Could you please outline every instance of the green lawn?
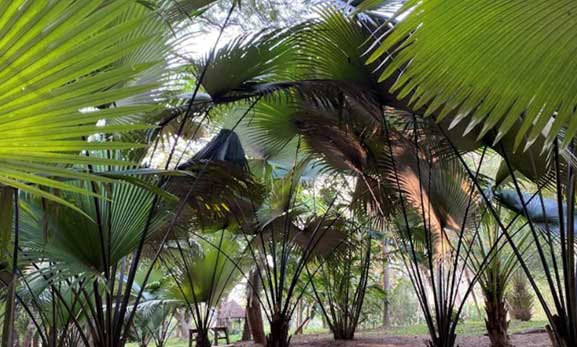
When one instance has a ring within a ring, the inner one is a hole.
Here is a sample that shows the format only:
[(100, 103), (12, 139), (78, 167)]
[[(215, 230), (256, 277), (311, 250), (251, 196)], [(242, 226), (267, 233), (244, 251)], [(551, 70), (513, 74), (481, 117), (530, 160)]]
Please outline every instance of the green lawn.
[[(422, 324), (406, 327), (398, 327), (385, 330), (373, 330), (359, 333), (363, 335), (380, 335), (384, 334), (389, 335), (398, 335), (402, 336), (411, 335), (427, 335), (428, 331), (426, 325)], [(460, 324), (457, 329), (457, 335), (481, 335), (485, 334), (485, 323), (481, 321), (467, 321), (467, 322)], [(519, 321), (511, 321), (509, 328), (509, 333), (515, 333), (524, 331), (530, 329), (542, 328), (548, 323), (545, 321), (536, 320), (536, 321), (525, 322)], [(166, 347), (188, 347), (188, 343), (189, 342), (177, 339), (171, 339)], [(308, 334), (318, 334), (323, 332), (316, 330), (314, 331), (307, 331)], [(232, 341), (237, 341), (241, 336), (236, 335), (231, 336)], [(126, 347), (138, 347), (137, 343), (129, 343)]]
[[(483, 335), (486, 333), (484, 321), (468, 321), (457, 326), (457, 334), (466, 336), (477, 335)], [(428, 331), (425, 324), (413, 325), (415, 326), (393, 328), (386, 330), (384, 333), (390, 335), (427, 335)], [(509, 332), (510, 334), (521, 332), (529, 329), (544, 328), (547, 323), (546, 321), (535, 320), (535, 321), (524, 322), (520, 321), (511, 321), (509, 327)], [(383, 331), (381, 330), (374, 333), (383, 333)]]

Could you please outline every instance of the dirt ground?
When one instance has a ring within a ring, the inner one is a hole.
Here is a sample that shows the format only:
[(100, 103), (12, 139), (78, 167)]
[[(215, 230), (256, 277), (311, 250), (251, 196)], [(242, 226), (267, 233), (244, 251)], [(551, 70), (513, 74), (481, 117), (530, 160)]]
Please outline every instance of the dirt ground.
[[(427, 336), (391, 336), (383, 335), (379, 336), (375, 334), (370, 333), (368, 334), (361, 334), (354, 341), (340, 342), (336, 342), (328, 335), (309, 335), (293, 337), (291, 346), (296, 347), (333, 347), (331, 346), (348, 347), (422, 347), (426, 346)], [(515, 347), (550, 347), (551, 343), (546, 333), (527, 333), (525, 334), (516, 334), (512, 335), (512, 342)], [(465, 336), (457, 338), (457, 345), (461, 347), (490, 347), (489, 338), (485, 336)], [(238, 346), (247, 347), (252, 345), (236, 345)]]

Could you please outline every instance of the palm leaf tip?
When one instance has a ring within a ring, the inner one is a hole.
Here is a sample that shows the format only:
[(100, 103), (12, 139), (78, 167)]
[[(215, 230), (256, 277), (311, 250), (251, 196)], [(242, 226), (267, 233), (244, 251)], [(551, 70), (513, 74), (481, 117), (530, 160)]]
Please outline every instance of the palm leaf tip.
[[(575, 3), (568, 0), (521, 2), (482, 0), (473, 2), (433, 0), (407, 2), (402, 11), (407, 14), (370, 58), (369, 63), (385, 55), (391, 58), (380, 78), (381, 80), (394, 79), (392, 90), (413, 102), (428, 101), (428, 110), (441, 118), (455, 113), (474, 114), (473, 121), (482, 125), (481, 135), (494, 131), (499, 139), (511, 130), (515, 133), (515, 148), (525, 141), (530, 143), (543, 133), (551, 144), (561, 128), (568, 128), (564, 145), (577, 134), (577, 118), (573, 117), (577, 96), (577, 65), (573, 56), (577, 44), (572, 38), (576, 35), (575, 17), (571, 15), (577, 8)], [(523, 120), (520, 127), (515, 124), (521, 116)]]

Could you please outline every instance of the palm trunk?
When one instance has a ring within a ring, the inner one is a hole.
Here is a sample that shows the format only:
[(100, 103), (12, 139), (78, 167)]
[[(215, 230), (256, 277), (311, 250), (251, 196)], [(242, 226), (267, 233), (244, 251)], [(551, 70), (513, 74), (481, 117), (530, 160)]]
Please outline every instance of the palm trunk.
[(198, 332), (196, 336), (196, 346), (199, 347), (211, 347), (211, 343), (209, 337), (209, 331), (204, 329), (198, 329)]
[(509, 322), (507, 319), (507, 311), (504, 300), (497, 300), (497, 302), (486, 300), (485, 307), (487, 317), (485, 321), (488, 335), (490, 339), (492, 347), (506, 347), (511, 346), (509, 336), (507, 332)]
[(354, 334), (355, 330), (350, 327), (347, 327), (340, 325), (334, 327), (333, 336), (335, 340), (353, 340), (354, 338)]
[(289, 319), (284, 315), (280, 313), (275, 313), (272, 317), (270, 325), (271, 330), (269, 334), (266, 339), (266, 347), (289, 347), (290, 343), (289, 331), (290, 323)]

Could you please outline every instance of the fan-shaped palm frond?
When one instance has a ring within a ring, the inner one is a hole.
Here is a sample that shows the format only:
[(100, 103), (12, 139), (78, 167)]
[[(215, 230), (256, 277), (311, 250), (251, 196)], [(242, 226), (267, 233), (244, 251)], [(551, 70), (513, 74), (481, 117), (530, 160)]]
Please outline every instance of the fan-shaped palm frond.
[(295, 236), (295, 241), (301, 248), (306, 250), (316, 256), (327, 256), (331, 254), (341, 247), (347, 247), (348, 242), (346, 228), (347, 221), (338, 216), (315, 216), (308, 221), (302, 231)]
[[(171, 290), (174, 297), (192, 305), (205, 303), (211, 306), (216, 306), (221, 298), (225, 296), (227, 292), (235, 282), (235, 278), (239, 276), (236, 259), (239, 255), (239, 244), (233, 235), (224, 232), (211, 235), (206, 238), (196, 240), (199, 249), (184, 249), (183, 254), (177, 261), (175, 270), (179, 284), (174, 286)], [(168, 251), (176, 253), (174, 249)]]
[[(154, 193), (147, 189), (127, 182), (118, 181), (93, 183), (82, 181), (71, 183), (72, 187), (77, 187), (98, 193), (99, 198), (79, 192), (62, 192), (61, 196), (75, 205), (84, 215), (70, 209), (53, 206), (37, 199), (21, 199), (25, 207), (22, 214), (21, 231), (22, 245), (26, 251), (21, 260), (27, 263), (48, 259), (66, 275), (91, 274), (99, 274), (104, 271), (107, 265), (114, 264), (135, 250), (143, 236), (148, 215), (154, 199)], [(166, 216), (162, 211), (154, 216), (148, 236), (162, 229)], [(102, 167), (94, 167), (95, 173), (114, 168), (109, 166)], [(106, 261), (102, 256), (102, 249), (106, 249)], [(119, 154), (115, 159), (121, 159)], [(150, 179), (143, 177), (144, 181)], [(107, 157), (101, 153), (101, 157)]]
[(110, 160), (83, 157), (78, 155), (81, 150), (108, 148), (131, 148), (136, 145), (124, 143), (89, 141), (83, 139), (93, 134), (122, 132), (144, 128), (143, 126), (130, 124), (103, 126), (96, 125), (99, 120), (117, 118), (150, 110), (149, 106), (131, 106), (112, 108), (94, 108), (154, 89), (154, 84), (130, 85), (126, 83), (156, 64), (151, 60), (142, 60), (136, 65), (125, 65), (121, 61), (149, 44), (162, 45), (163, 35), (144, 33), (138, 29), (138, 23), (147, 20), (150, 13), (142, 12), (131, 18), (122, 17), (136, 4), (130, 1), (103, 1), (81, 2), (67, 0), (55, 2), (8, 1), (0, 4), (0, 50), (1, 80), (0, 117), (1, 129), (0, 158), (3, 168), (0, 172), (0, 183), (26, 191), (63, 203), (63, 199), (34, 185), (38, 185), (65, 190), (75, 190), (73, 186), (54, 178), (75, 176), (81, 178), (76, 171), (65, 170), (53, 164), (73, 164), (104, 163)]
[(457, 121), (472, 113), (468, 129), (481, 124), (480, 137), (494, 129), (498, 131), (496, 141), (515, 127), (514, 149), (527, 140), (528, 146), (544, 133), (550, 144), (563, 126), (568, 128), (565, 144), (577, 134), (577, 120), (573, 118), (577, 83), (573, 53), (574, 19), (571, 15), (576, 5), (570, 1), (536, 1), (532, 3), (482, 0), (471, 2), (457, 2), (437, 0), (407, 1), (402, 11), (406, 16), (372, 55), (369, 62), (386, 55), (391, 61), (381, 76), (380, 81), (396, 75), (392, 89), (399, 99), (408, 98), (414, 110), (426, 107), (426, 115), (436, 111), (440, 120), (455, 111), (451, 116)]
[(238, 98), (244, 95), (254, 95), (265, 91), (258, 85), (265, 82), (290, 80), (291, 72), (297, 63), (291, 35), (284, 31), (276, 31), (266, 30), (252, 35), (243, 35), (229, 43), (224, 47), (215, 52), (214, 59), (209, 61), (208, 57), (198, 62), (197, 70), (204, 72), (201, 83), (205, 90), (215, 100), (225, 98)]
[(305, 62), (308, 73), (309, 79), (319, 79), (354, 82), (368, 88), (377, 89), (377, 76), (373, 72), (377, 65), (367, 66), (365, 62), (364, 54), (367, 49), (366, 43), (370, 36), (369, 32), (354, 18), (348, 17), (334, 9), (328, 7), (319, 11), (319, 19), (308, 24), (296, 34), (302, 48), (303, 54), (308, 58)]
[(429, 232), (432, 232), (439, 247), (446, 239), (447, 230), (457, 232), (467, 225), (467, 216), (470, 216), (479, 200), (464, 171), (453, 161), (444, 160), (440, 161), (435, 158), (426, 158), (427, 154), (402, 137), (400, 136), (392, 142), (392, 157), (394, 167), (390, 168), (387, 174), (389, 183), (393, 189), (399, 189), (405, 201), (423, 217), (424, 222), (428, 227)]

